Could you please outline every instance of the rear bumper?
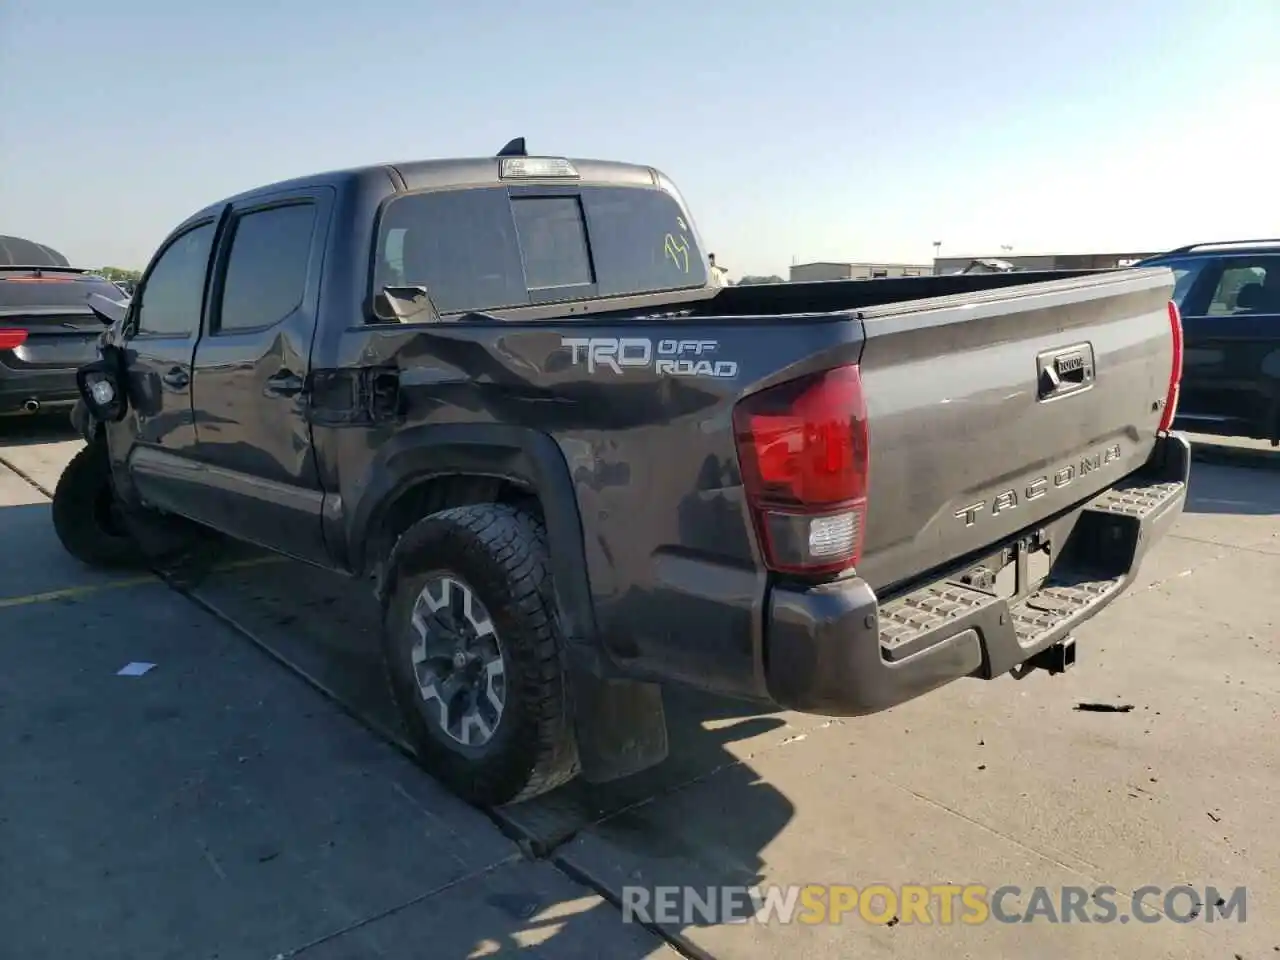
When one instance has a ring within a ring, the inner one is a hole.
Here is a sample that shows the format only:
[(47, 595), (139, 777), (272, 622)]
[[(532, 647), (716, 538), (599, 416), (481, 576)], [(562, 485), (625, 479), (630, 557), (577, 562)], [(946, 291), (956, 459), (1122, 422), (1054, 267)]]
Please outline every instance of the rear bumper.
[(6, 366), (0, 357), (0, 416), (35, 412), (26, 409), (30, 401), (35, 401), (42, 410), (53, 408), (70, 408), (79, 397), (76, 381), (76, 368), (59, 369), (16, 369)]
[(1002, 599), (947, 577), (915, 588), (882, 604), (868, 584), (856, 578), (811, 588), (776, 587), (771, 591), (765, 634), (765, 677), (770, 698), (784, 708), (839, 717), (878, 712), (964, 676), (998, 677), (1063, 639), (1117, 598), (1130, 585), (1146, 552), (1165, 534), (1183, 510), (1190, 467), (1190, 444), (1179, 435), (1161, 438), (1144, 468), (1045, 528), (1056, 548), (1048, 579), (1037, 591), (1021, 598)]

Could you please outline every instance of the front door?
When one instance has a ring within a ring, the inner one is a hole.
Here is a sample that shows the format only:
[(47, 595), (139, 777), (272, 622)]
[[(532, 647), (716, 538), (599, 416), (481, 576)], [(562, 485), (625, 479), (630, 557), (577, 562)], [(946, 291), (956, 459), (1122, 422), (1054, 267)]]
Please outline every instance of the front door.
[(133, 481), (146, 502), (184, 515), (201, 496), (188, 459), (195, 454), (196, 440), (191, 401), (192, 361), (201, 326), (209, 267), (218, 225), (215, 217), (195, 223), (169, 240), (153, 259), (132, 303), (125, 346), (127, 352), (132, 423), (122, 424), (129, 431), (128, 468)]
[(199, 519), (239, 539), (260, 543), (302, 559), (323, 563), (328, 559), (322, 532), (323, 493), (314, 460), (306, 402), (311, 348), (318, 308), (321, 266), (333, 196), (328, 188), (294, 191), (234, 206), (218, 250), (205, 333), (195, 353), (192, 394), (198, 441), (197, 457), (202, 465), (208, 493)]
[(1275, 439), (1280, 432), (1280, 255), (1247, 254), (1226, 256), (1208, 261), (1188, 290), (1181, 304), (1185, 340), (1184, 369), (1178, 416), (1178, 427), (1207, 433)]

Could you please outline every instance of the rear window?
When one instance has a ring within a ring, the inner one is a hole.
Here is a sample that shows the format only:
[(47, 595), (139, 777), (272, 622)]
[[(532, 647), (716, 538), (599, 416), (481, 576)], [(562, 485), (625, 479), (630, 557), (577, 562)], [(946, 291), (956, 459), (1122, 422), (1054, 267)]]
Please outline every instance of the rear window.
[(13, 271), (0, 268), (0, 310), (44, 309), (63, 308), (77, 310), (84, 308), (89, 295), (97, 293), (114, 300), (126, 299), (126, 295), (110, 281), (102, 277), (49, 270), (34, 272), (29, 270)]
[(511, 205), (522, 256), (525, 285), (530, 292), (593, 285), (594, 279), (581, 203), (577, 197), (519, 197), (513, 199)]
[(705, 286), (707, 279), (703, 258), (679, 205), (669, 194), (653, 189), (630, 187), (591, 187), (555, 189), (488, 187), (408, 195), (392, 200), (385, 209), (380, 228), (374, 275), (374, 290), (387, 286), (424, 286), (441, 314), (594, 298), (664, 292)]

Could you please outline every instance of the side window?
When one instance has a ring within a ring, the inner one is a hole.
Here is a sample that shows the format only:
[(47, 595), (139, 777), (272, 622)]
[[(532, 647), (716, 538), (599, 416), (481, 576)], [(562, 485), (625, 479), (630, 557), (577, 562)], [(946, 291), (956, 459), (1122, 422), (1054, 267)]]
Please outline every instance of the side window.
[(510, 200), (504, 187), (482, 188), (411, 194), (394, 200), (385, 208), (374, 275), (375, 290), (385, 286), (420, 286), (426, 289), (440, 314), (524, 305), (529, 302)]
[(513, 214), (521, 251), (527, 288), (531, 291), (587, 285), (594, 281), (580, 201), (575, 197), (524, 197), (512, 199)]
[(1175, 281), (1175, 286), (1172, 297), (1180, 310), (1185, 310), (1186, 299), (1192, 287), (1201, 273), (1207, 260), (1199, 260), (1168, 264), (1174, 273)]
[(142, 289), (137, 316), (137, 333), (177, 337), (189, 336), (195, 333), (200, 323), (208, 265), (215, 229), (213, 222), (190, 229), (169, 245), (152, 268)]
[(295, 203), (251, 212), (239, 216), (234, 224), (230, 252), (223, 281), (216, 330), (223, 332), (264, 328), (273, 325), (288, 316), (301, 304), (305, 291), (317, 210), (311, 203)]
[(1280, 312), (1280, 256), (1232, 258), (1225, 260), (1222, 273), (1206, 311), (1207, 316), (1229, 316), (1244, 313), (1267, 312)]

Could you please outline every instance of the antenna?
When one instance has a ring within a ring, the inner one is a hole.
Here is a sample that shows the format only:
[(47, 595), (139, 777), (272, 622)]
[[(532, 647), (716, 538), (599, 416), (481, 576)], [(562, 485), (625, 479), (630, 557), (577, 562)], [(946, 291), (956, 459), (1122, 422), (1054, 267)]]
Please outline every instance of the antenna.
[(497, 155), (499, 157), (523, 157), (528, 156), (524, 137), (518, 137), (511, 140), (501, 149)]

